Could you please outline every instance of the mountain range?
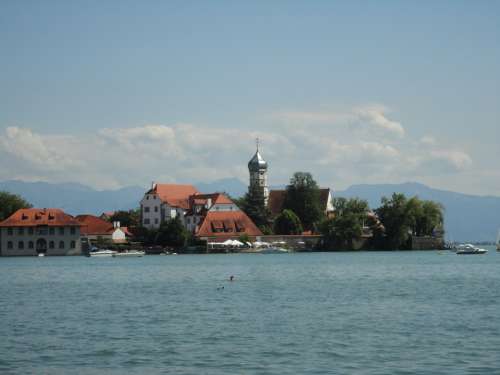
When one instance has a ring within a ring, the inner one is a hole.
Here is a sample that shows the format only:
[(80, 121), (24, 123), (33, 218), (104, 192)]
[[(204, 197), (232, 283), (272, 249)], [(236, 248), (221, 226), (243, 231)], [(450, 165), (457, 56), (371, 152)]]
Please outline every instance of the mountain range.
[[(367, 200), (372, 208), (378, 207), (382, 196), (390, 196), (394, 192), (404, 193), (408, 196), (417, 196), (423, 199), (440, 202), (445, 207), (445, 228), (448, 240), (459, 241), (493, 241), (500, 226), (500, 197), (471, 195), (435, 189), (419, 183), (411, 183), (399, 184), (354, 185), (343, 191), (333, 191), (334, 196), (348, 197), (358, 197)], [(137, 208), (146, 188), (138, 186), (130, 186), (115, 190), (97, 190), (81, 184), (73, 183), (63, 183), (57, 184), (42, 182), (4, 181), (0, 183), (0, 190), (11, 192), (22, 196), (36, 207), (57, 207), (73, 215), (86, 213), (98, 215), (105, 211)], [(233, 178), (214, 181), (210, 183), (199, 183), (194, 185), (201, 191), (206, 192), (223, 191), (234, 197), (243, 196), (247, 189), (247, 185), (238, 179)], [(270, 188), (282, 188), (285, 186), (276, 186)]]

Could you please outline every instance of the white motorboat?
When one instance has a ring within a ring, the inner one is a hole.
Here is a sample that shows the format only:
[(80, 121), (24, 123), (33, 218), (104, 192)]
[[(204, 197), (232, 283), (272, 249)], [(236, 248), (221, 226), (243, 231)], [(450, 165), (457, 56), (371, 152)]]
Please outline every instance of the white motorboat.
[(38, 257), (44, 257), (45, 255), (45, 253), (40, 253), (39, 252)]
[(89, 255), (91, 257), (110, 257), (117, 253), (116, 251), (106, 249), (104, 250), (99, 250), (90, 252)]
[(283, 248), (277, 247), (269, 247), (265, 248), (262, 248), (257, 250), (256, 253), (265, 254), (278, 254), (289, 253), (289, 250)]
[(122, 252), (118, 252), (114, 254), (111, 255), (114, 257), (141, 257), (145, 255), (145, 253), (144, 251), (134, 250), (130, 250), (128, 251)]
[(489, 251), (488, 250), (477, 247), (471, 244), (461, 244), (457, 246), (456, 246), (455, 250), (457, 255), (476, 254), (485, 254)]

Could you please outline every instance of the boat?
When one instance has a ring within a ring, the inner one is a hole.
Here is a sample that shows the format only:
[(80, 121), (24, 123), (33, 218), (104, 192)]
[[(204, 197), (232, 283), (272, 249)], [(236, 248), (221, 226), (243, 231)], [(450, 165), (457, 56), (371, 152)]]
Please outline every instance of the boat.
[(104, 250), (98, 250), (89, 252), (89, 256), (92, 257), (110, 257), (117, 253), (116, 251), (106, 249)]
[(256, 253), (265, 254), (278, 254), (289, 253), (289, 250), (279, 247), (268, 247), (266, 248), (262, 248), (257, 250)]
[(113, 257), (141, 257), (145, 255), (145, 253), (144, 251), (134, 250), (128, 250), (130, 251), (118, 252), (114, 253), (116, 254), (112, 254)]
[(497, 251), (500, 251), (500, 229), (499, 229), (497, 237), (496, 246)]
[(489, 251), (488, 250), (477, 247), (471, 244), (461, 244), (457, 246), (456, 246), (455, 250), (457, 255), (476, 254), (485, 254)]
[(45, 255), (45, 253), (40, 253), (39, 252), (38, 257), (44, 257)]

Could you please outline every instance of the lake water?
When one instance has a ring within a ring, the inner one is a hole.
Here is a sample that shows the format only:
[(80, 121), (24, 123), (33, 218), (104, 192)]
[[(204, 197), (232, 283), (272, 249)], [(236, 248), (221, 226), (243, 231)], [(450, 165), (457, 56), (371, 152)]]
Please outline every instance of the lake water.
[[(165, 374), (500, 374), (500, 254), (492, 249), (487, 255), (459, 256), (452, 253), (422, 252), (374, 252), (259, 255), (254, 254), (149, 256), (141, 258), (90, 258), (80, 257), (0, 258), (0, 374)], [(230, 275), (235, 275), (235, 282), (226, 281)]]

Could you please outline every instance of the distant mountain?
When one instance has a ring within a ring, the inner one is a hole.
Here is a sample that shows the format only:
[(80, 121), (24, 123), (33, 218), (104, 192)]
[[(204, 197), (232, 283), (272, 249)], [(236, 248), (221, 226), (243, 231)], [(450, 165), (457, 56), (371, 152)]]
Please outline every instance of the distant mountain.
[(146, 189), (137, 186), (127, 187), (116, 190), (105, 190), (99, 191), (85, 185), (74, 183), (66, 183), (56, 184), (41, 182), (4, 181), (0, 183), (0, 190), (6, 191), (20, 195), (36, 207), (42, 208), (45, 207), (61, 208), (66, 212), (74, 215), (87, 213), (98, 215), (105, 211), (123, 210), (132, 209), (138, 207)]
[[(334, 191), (334, 196), (353, 197), (359, 197), (367, 200), (372, 208), (380, 207), (380, 200), (382, 196), (390, 196), (394, 192), (401, 192), (408, 196), (416, 195), (423, 199), (431, 200), (439, 202), (445, 207), (445, 227), (448, 239), (461, 242), (470, 241), (494, 241), (500, 226), (500, 197), (476, 196), (434, 189), (418, 183), (407, 183), (403, 184), (371, 185), (354, 185), (343, 191)], [(74, 183), (55, 184), (40, 182), (5, 181), (0, 183), (0, 189), (21, 195), (36, 207), (51, 207), (60, 208), (73, 215), (88, 213), (98, 215), (104, 211), (136, 208), (147, 189), (139, 186), (126, 187), (116, 190), (105, 190), (99, 191), (85, 185)], [(206, 193), (218, 191), (227, 193), (233, 197), (243, 196), (247, 190), (246, 184), (235, 178), (217, 180), (210, 183), (199, 183), (194, 185), (201, 191)], [(272, 189), (285, 188), (282, 186), (273, 186)]]
[(367, 200), (372, 208), (380, 207), (380, 201), (383, 196), (389, 197), (394, 192), (403, 193), (408, 196), (418, 196), (419, 198), (439, 202), (445, 207), (445, 227), (447, 239), (460, 242), (471, 241), (494, 241), (500, 226), (500, 197), (484, 196), (477, 196), (435, 189), (419, 183), (406, 183), (402, 184), (372, 185), (354, 185), (343, 191), (334, 192), (334, 196), (353, 197), (359, 197)]
[(220, 192), (224, 192), (228, 194), (234, 198), (240, 197), (244, 195), (248, 189), (247, 185), (237, 178), (226, 178), (207, 183), (201, 182), (194, 184), (199, 191), (203, 193)]

